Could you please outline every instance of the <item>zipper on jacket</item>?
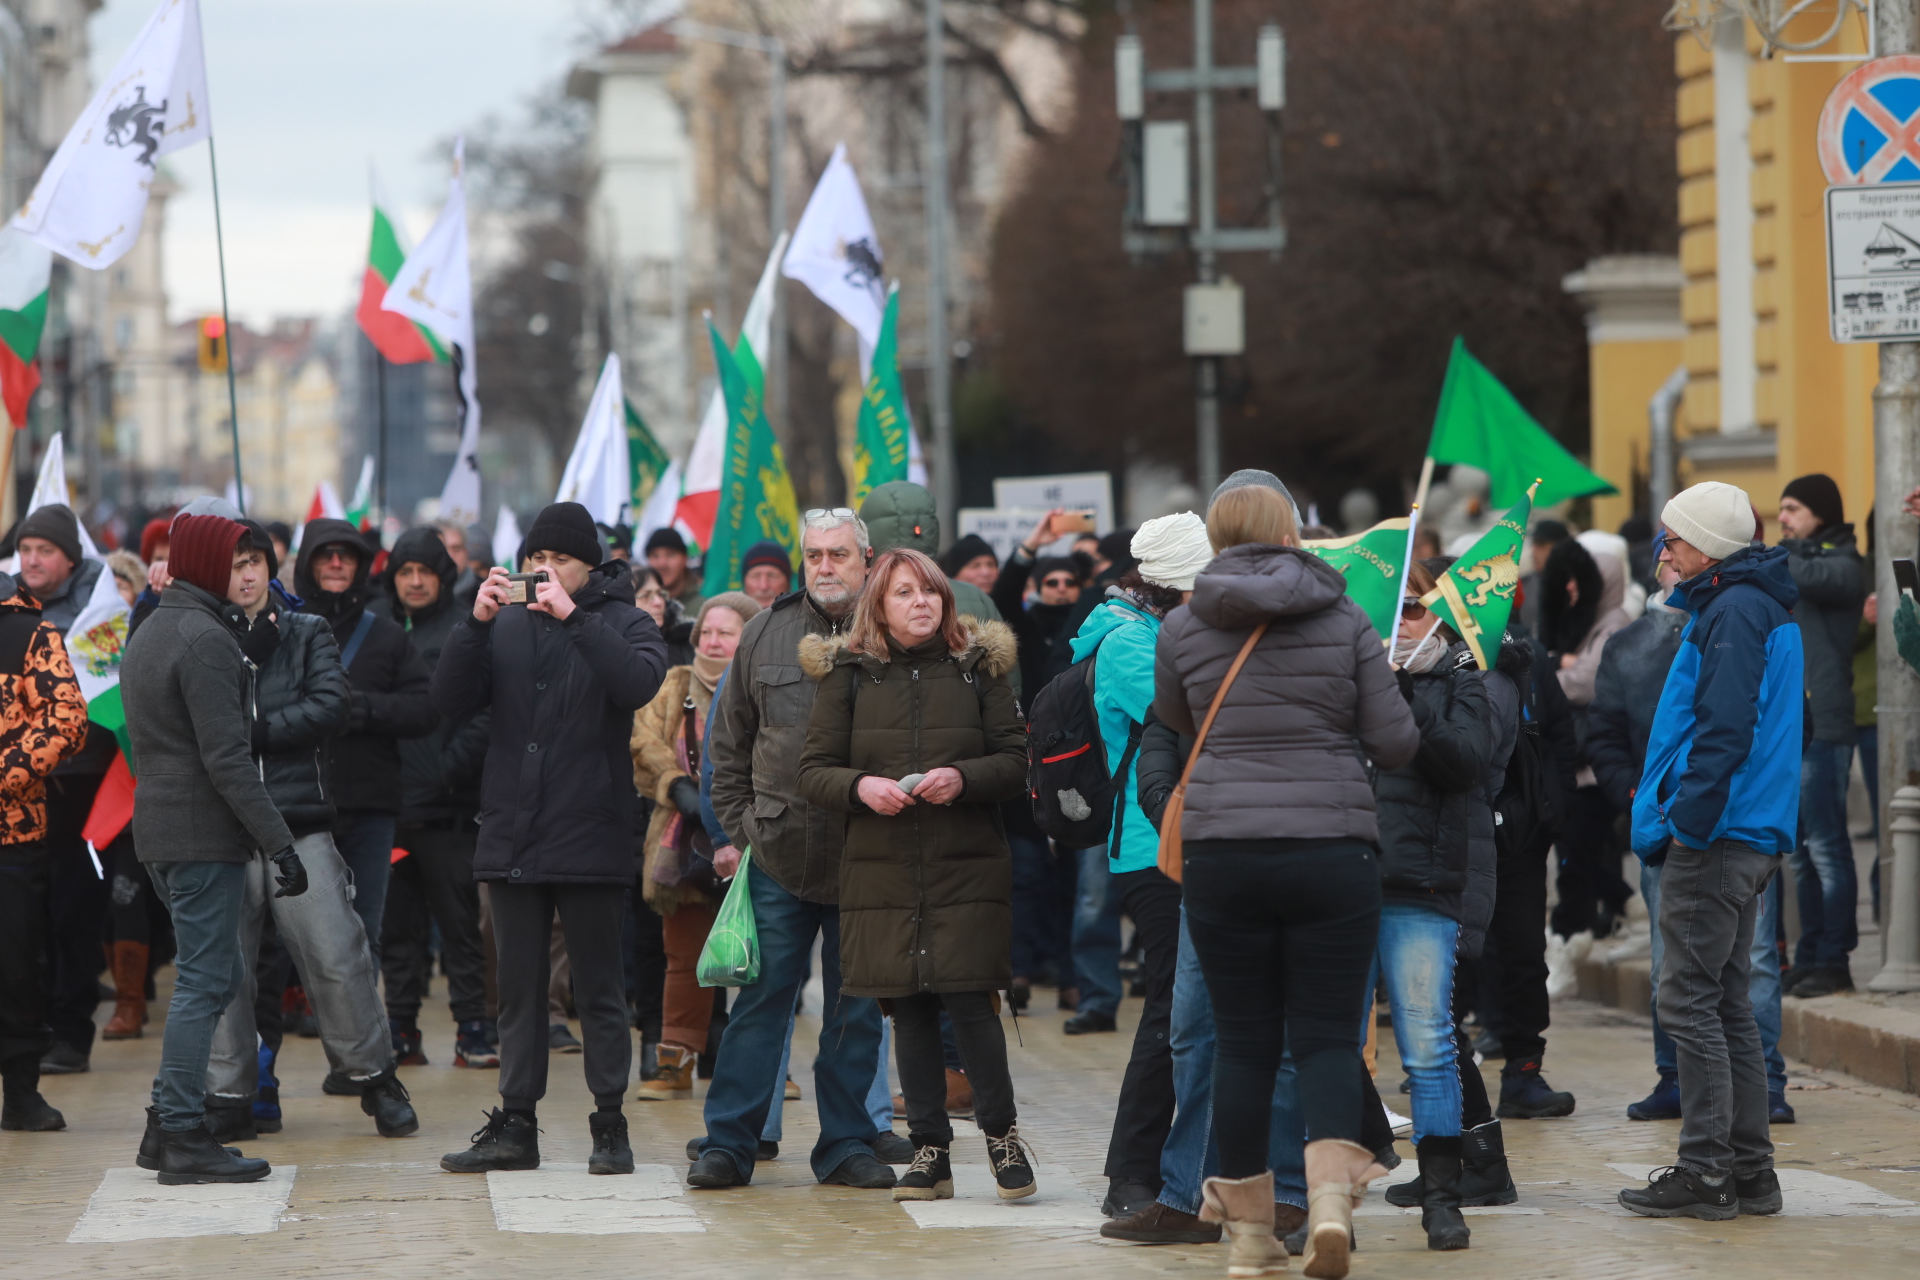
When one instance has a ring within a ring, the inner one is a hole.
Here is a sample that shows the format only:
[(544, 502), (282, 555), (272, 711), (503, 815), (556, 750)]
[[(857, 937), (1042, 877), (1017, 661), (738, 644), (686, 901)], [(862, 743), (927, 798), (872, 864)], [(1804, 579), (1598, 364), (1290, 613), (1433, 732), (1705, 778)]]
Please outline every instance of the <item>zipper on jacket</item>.
[[(916, 945), (926, 940), (924, 919), (927, 901), (925, 874), (927, 851), (925, 845), (926, 832), (920, 811), (924, 802), (915, 801), (914, 813), (916, 857), (914, 861), (918, 910), (915, 919), (915, 964), (919, 989), (926, 992), (931, 986), (926, 948)], [(923, 719), (921, 699), (920, 672), (918, 666), (910, 666), (913, 738), (912, 764), (917, 771), (923, 764), (921, 737)]]

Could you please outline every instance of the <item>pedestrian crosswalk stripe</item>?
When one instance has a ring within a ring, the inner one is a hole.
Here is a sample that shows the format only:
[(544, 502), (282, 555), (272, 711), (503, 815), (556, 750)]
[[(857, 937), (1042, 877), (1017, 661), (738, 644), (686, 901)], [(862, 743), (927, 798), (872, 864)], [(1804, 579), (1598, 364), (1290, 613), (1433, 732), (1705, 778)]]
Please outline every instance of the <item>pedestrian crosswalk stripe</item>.
[[(1900, 1199), (1861, 1182), (1805, 1169), (1776, 1168), (1783, 1199), (1782, 1217), (1920, 1217), (1920, 1203)], [(1657, 1167), (1610, 1162), (1609, 1168), (1631, 1179), (1644, 1180)]]
[(93, 1243), (219, 1235), (265, 1234), (277, 1231), (298, 1171), (295, 1165), (276, 1166), (265, 1180), (247, 1184), (160, 1185), (154, 1172), (133, 1168), (109, 1168), (68, 1238), (68, 1243)]
[(1040, 1190), (1033, 1196), (1021, 1201), (999, 1201), (991, 1172), (983, 1165), (964, 1165), (954, 1169), (955, 1197), (947, 1201), (901, 1201), (901, 1205), (922, 1229), (1070, 1227), (1096, 1230), (1104, 1219), (1092, 1197), (1067, 1173), (1057, 1169), (1050, 1178), (1041, 1169)]
[(691, 1205), (680, 1199), (688, 1193), (677, 1171), (666, 1165), (640, 1164), (631, 1175), (591, 1175), (584, 1163), (548, 1163), (535, 1170), (487, 1173), (487, 1183), (497, 1230), (509, 1232), (590, 1235), (645, 1233), (698, 1233), (706, 1230)]

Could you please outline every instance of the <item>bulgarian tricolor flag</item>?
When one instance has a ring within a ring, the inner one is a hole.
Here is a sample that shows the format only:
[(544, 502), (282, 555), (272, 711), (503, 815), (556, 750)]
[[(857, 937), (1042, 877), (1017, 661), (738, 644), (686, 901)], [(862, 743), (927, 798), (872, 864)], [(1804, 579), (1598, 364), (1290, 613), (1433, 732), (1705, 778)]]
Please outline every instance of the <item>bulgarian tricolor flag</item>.
[(372, 455), (366, 455), (351, 500), (347, 505), (343, 518), (363, 533), (372, 530), (373, 485), (375, 470), (375, 461)]
[(52, 260), (52, 252), (11, 227), (0, 229), (0, 394), (10, 423), (17, 428), (25, 426), (30, 399), (40, 383), (37, 355), (48, 309), (48, 293)]
[(446, 362), (449, 354), (433, 332), (398, 313), (381, 309), (388, 288), (411, 250), (400, 223), (389, 211), (391, 206), (376, 177), (373, 182), (373, 214), (368, 263), (363, 276), (362, 296), (355, 315), (360, 327), (382, 356), (391, 363), (406, 364), (431, 361)]

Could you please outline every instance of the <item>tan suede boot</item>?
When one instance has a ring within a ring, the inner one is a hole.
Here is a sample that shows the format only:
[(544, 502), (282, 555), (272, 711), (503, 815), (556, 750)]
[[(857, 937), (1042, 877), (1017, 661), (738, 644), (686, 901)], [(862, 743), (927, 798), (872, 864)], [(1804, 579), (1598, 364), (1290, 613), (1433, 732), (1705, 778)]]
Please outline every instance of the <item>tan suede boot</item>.
[(109, 963), (116, 987), (116, 1005), (114, 1014), (102, 1031), (102, 1039), (115, 1040), (142, 1038), (142, 1029), (147, 1020), (145, 990), (149, 953), (148, 944), (129, 941), (116, 941), (110, 945), (108, 952)]
[(693, 1081), (698, 1055), (693, 1049), (670, 1043), (662, 1043), (657, 1050), (657, 1066), (652, 1076), (640, 1082), (635, 1101), (683, 1100), (692, 1097)]
[(1282, 1243), (1274, 1237), (1273, 1177), (1270, 1171), (1242, 1179), (1208, 1178), (1203, 1182), (1202, 1222), (1221, 1222), (1230, 1240), (1228, 1276), (1237, 1279), (1280, 1274), (1286, 1270), (1288, 1256)]
[(1340, 1280), (1348, 1274), (1353, 1208), (1358, 1205), (1370, 1180), (1386, 1172), (1375, 1162), (1373, 1155), (1357, 1143), (1336, 1139), (1322, 1139), (1305, 1144), (1305, 1158), (1308, 1193), (1308, 1234), (1303, 1270), (1314, 1280)]

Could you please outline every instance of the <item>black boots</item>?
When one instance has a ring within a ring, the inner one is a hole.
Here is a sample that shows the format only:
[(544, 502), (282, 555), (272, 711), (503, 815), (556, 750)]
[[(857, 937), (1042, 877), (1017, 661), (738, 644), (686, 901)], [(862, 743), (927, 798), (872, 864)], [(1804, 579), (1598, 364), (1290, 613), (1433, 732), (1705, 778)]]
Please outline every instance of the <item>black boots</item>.
[(1422, 1227), (1428, 1233), (1428, 1249), (1438, 1251), (1460, 1250), (1469, 1247), (1470, 1233), (1461, 1214), (1462, 1138), (1429, 1136), (1418, 1143), (1417, 1154), (1422, 1190)]
[(440, 1163), (443, 1170), (458, 1173), (481, 1173), (496, 1170), (526, 1170), (538, 1168), (540, 1162), (537, 1129), (532, 1117), (522, 1114), (510, 1114), (498, 1109), (491, 1110), (486, 1125), (472, 1136), (470, 1150), (444, 1155)]
[[(149, 1105), (146, 1109), (146, 1125), (136, 1158), (137, 1167), (147, 1170), (159, 1170), (163, 1132), (159, 1125), (157, 1109)], [(240, 1155), (239, 1148), (225, 1147), (227, 1153), (236, 1157)]]
[(158, 1183), (165, 1185), (220, 1183), (250, 1183), (265, 1178), (271, 1171), (268, 1161), (243, 1157), (219, 1144), (204, 1127), (183, 1131), (159, 1131)]
[(253, 1115), (252, 1098), (235, 1098), (209, 1094), (205, 1100), (204, 1115), (205, 1128), (217, 1143), (225, 1143), (256, 1140), (258, 1136)]
[(4, 1081), (3, 1099), (0, 1103), (0, 1130), (23, 1131), (53, 1131), (65, 1129), (66, 1123), (61, 1113), (50, 1105), (38, 1091), (39, 1075), (39, 1055), (29, 1054), (11, 1060), (0, 1066), (0, 1080)]
[(1497, 1119), (1462, 1133), (1462, 1159), (1461, 1204), (1465, 1206), (1496, 1206), (1514, 1204), (1518, 1198), (1505, 1155), (1501, 1122)]
[(410, 1104), (410, 1095), (398, 1078), (395, 1066), (390, 1064), (387, 1069), (361, 1083), (361, 1106), (364, 1113), (375, 1118), (377, 1130), (381, 1136), (390, 1138), (407, 1136), (417, 1132), (420, 1126), (416, 1113)]
[(629, 1140), (627, 1119), (618, 1112), (595, 1111), (589, 1118), (593, 1145), (588, 1165), (588, 1173), (598, 1175), (633, 1174), (634, 1160)]

